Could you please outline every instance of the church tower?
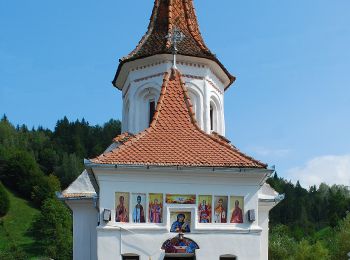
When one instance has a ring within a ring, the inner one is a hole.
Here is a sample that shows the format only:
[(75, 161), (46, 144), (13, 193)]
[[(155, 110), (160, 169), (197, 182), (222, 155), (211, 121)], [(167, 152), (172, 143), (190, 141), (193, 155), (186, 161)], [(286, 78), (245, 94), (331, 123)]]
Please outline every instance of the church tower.
[(234, 78), (205, 44), (199, 30), (192, 0), (155, 0), (148, 30), (134, 50), (121, 60), (112, 84), (122, 91), (123, 105), (122, 134), (116, 136), (104, 153), (96, 157), (84, 160), (85, 170), (70, 186), (58, 196), (73, 210), (74, 260), (107, 260), (111, 259), (126, 260), (238, 260), (268, 260), (268, 237), (269, 211), (284, 198), (265, 183), (274, 171), (265, 164), (241, 152), (225, 137), (224, 102), (224, 92), (234, 82)]
[(201, 129), (208, 133), (216, 132), (221, 135), (225, 136), (224, 103), (224, 91), (236, 80), (205, 44), (200, 32), (192, 0), (156, 0), (150, 20), (148, 30), (134, 50), (120, 61), (114, 80), (112, 84), (123, 92), (123, 115), (122, 122), (123, 132), (137, 133), (147, 128), (151, 121), (159, 96), (164, 74), (171, 68), (173, 59), (171, 42), (169, 37), (175, 29), (181, 32), (184, 36), (183, 40), (177, 44), (177, 67), (182, 74), (185, 83), (188, 90), (197, 122)]

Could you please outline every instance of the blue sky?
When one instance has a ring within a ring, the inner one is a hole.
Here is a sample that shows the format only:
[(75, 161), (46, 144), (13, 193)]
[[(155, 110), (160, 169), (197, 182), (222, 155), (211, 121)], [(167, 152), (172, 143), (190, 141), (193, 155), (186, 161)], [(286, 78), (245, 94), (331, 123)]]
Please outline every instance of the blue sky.
[[(279, 174), (293, 180), (301, 179), (304, 186), (323, 181), (350, 185), (350, 21), (350, 0), (296, 0), (292, 1), (194, 0), (202, 32), (208, 46), (237, 78), (236, 84), (225, 93), (225, 107), (227, 136), (241, 150), (271, 165), (275, 164)], [(0, 114), (6, 113), (13, 124), (41, 125), (53, 129), (56, 121), (66, 115), (71, 120), (84, 117), (92, 124), (101, 124), (112, 118), (121, 119), (121, 95), (111, 84), (119, 59), (133, 49), (146, 30), (153, 5), (153, 0), (133, 1), (47, 0), (0, 0)]]

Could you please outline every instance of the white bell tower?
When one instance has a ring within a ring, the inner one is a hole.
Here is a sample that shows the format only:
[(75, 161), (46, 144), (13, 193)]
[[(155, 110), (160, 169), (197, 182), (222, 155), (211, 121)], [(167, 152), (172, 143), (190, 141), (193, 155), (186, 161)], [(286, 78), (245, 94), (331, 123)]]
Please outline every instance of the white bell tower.
[[(153, 57), (145, 64), (136, 64), (131, 70), (123, 88), (123, 118), (122, 120), (123, 132), (137, 133), (145, 129), (149, 126), (155, 108), (158, 100), (165, 72), (170, 70), (172, 66), (172, 59), (171, 55), (159, 55), (159, 57)], [(177, 68), (181, 73), (189, 93), (197, 121), (201, 129), (208, 133), (215, 132), (221, 135), (225, 135), (224, 104), (224, 85), (209, 65), (196, 60), (196, 58), (190, 59), (177, 54)], [(140, 61), (134, 62), (139, 63)]]
[[(173, 65), (179, 70), (188, 90), (199, 127), (207, 133), (215, 132), (220, 135), (225, 136), (224, 103), (224, 91), (236, 80), (226, 69), (216, 57), (206, 46), (199, 31), (196, 15), (191, 1), (186, 5), (170, 8), (171, 1), (156, 0), (155, 5), (147, 32), (138, 45), (130, 54), (121, 60), (112, 84), (123, 92), (123, 108), (122, 131), (136, 134), (148, 127), (152, 118), (159, 97), (164, 75)], [(179, 39), (174, 39), (174, 35), (177, 31)]]

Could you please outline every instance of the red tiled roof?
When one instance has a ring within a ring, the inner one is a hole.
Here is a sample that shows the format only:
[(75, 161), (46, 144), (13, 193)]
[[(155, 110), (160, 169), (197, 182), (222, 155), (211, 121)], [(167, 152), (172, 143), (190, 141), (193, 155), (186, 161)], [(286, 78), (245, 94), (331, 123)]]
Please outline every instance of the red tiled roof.
[(116, 148), (91, 160), (94, 163), (103, 164), (144, 165), (180, 166), (219, 167), (231, 167), (266, 168), (266, 165), (242, 153), (233, 146), (228, 143), (228, 141), (217, 135), (213, 136), (206, 133), (200, 129), (196, 122), (185, 84), (182, 82), (180, 72), (174, 70), (172, 74), (166, 73), (154, 117), (150, 127), (137, 135), (131, 137)]
[(113, 81), (114, 86), (122, 67), (126, 62), (159, 54), (170, 54), (172, 51), (170, 40), (165, 37), (172, 32), (173, 28), (177, 27), (184, 33), (185, 37), (183, 41), (178, 44), (178, 54), (183, 55), (210, 59), (217, 63), (223, 70), (230, 80), (229, 86), (235, 81), (235, 77), (230, 74), (227, 70), (205, 44), (199, 29), (199, 27), (192, 0), (155, 0), (154, 6), (147, 32), (143, 37), (135, 49), (127, 56), (121, 59), (117, 72)]

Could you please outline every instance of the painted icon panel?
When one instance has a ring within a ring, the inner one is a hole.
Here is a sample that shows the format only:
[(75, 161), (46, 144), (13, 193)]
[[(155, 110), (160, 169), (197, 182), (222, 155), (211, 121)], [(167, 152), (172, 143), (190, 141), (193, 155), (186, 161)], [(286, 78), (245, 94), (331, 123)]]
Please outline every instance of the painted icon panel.
[[(163, 243), (162, 248), (166, 252), (164, 253), (173, 254), (194, 254), (196, 249), (200, 249), (199, 248), (198, 244), (194, 241), (190, 239), (185, 237), (181, 237), (177, 235), (173, 238), (169, 239)], [(178, 258), (181, 259), (186, 259), (184, 258)]]
[(115, 210), (116, 208), (115, 221), (118, 222), (129, 222), (129, 193), (123, 192), (116, 192), (115, 195)]
[(196, 195), (192, 195), (176, 194), (166, 194), (166, 203), (169, 204), (196, 204)]
[(191, 212), (171, 212), (170, 217), (170, 222), (172, 223), (170, 232), (182, 233), (186, 233), (191, 232)]
[(230, 223), (243, 223), (244, 221), (244, 197), (236, 196), (231, 196), (230, 199), (230, 212), (231, 216)]
[(226, 196), (215, 196), (214, 203), (214, 223), (227, 223), (227, 217), (228, 211), (227, 213), (228, 205), (228, 197)]
[(210, 195), (199, 195), (198, 198), (198, 222), (201, 223), (211, 223), (212, 221), (212, 196)]
[(135, 223), (145, 223), (146, 221), (146, 194), (133, 193), (131, 198), (132, 212), (132, 221)]
[(149, 194), (149, 222), (152, 223), (162, 223), (163, 221), (163, 194), (160, 194), (153, 193)]

